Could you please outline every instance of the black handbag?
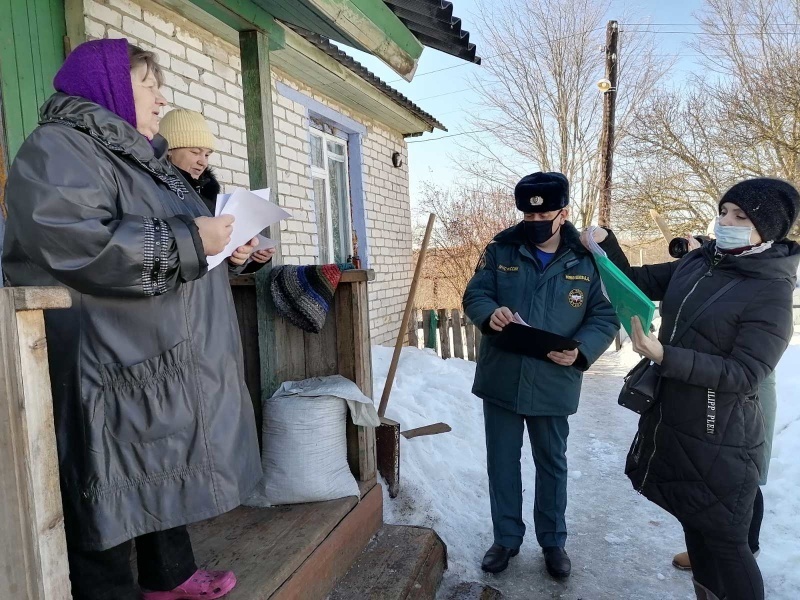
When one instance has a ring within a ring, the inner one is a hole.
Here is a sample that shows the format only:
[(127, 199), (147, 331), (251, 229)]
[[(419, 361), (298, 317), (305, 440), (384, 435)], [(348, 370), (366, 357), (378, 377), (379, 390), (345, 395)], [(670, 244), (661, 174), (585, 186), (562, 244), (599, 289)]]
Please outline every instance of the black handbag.
[(658, 396), (658, 390), (660, 382), (660, 367), (648, 358), (644, 358), (635, 365), (624, 378), (624, 383), (619, 395), (618, 404), (641, 415), (654, 405)]
[[(660, 367), (648, 358), (644, 358), (635, 365), (624, 378), (624, 382), (618, 398), (618, 404), (638, 414), (642, 414), (654, 406), (657, 401), (661, 377)], [(744, 279), (738, 278), (729, 282), (703, 303), (683, 325), (680, 331), (674, 333), (668, 344), (674, 345), (687, 333), (691, 325), (710, 305)]]

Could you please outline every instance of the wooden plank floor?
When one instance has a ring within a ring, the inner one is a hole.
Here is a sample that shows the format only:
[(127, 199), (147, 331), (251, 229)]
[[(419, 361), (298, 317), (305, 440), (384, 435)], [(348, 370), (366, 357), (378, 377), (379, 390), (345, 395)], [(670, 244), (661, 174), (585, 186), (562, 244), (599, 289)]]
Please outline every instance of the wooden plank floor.
[[(202, 568), (235, 570), (239, 583), (226, 600), (256, 600), (267, 599), (290, 578), (357, 505), (357, 499), (352, 497), (327, 502), (275, 507), (265, 509), (241, 507), (218, 517), (189, 527), (197, 563)], [(375, 484), (373, 480), (361, 484), (362, 499)]]

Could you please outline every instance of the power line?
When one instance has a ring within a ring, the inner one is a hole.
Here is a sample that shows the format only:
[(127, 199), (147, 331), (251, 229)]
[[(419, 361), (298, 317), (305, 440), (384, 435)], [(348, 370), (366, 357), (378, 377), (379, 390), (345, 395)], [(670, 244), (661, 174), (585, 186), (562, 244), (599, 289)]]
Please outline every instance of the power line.
[[(620, 27), (701, 27), (702, 23), (620, 23)], [(706, 34), (702, 32), (654, 31), (637, 31), (633, 30), (628, 32), (635, 33), (654, 33), (698, 35), (758, 35), (764, 32), (744, 32), (741, 34)], [(458, 64), (420, 73), (415, 75), (415, 79), (421, 77), (471, 65), (474, 63), (463, 61)], [(544, 43), (540, 43), (529, 46), (525, 46), (483, 58), (483, 60), (490, 60), (513, 53), (519, 50), (536, 48), (544, 45)], [(582, 35), (595, 32), (603, 29), (603, 27), (597, 27), (592, 29), (586, 30), (555, 39), (550, 41), (561, 41)], [(800, 27), (800, 23), (773, 23), (774, 26)], [(401, 82), (405, 82), (406, 80), (399, 78), (386, 83), (391, 84)], [(783, 35), (794, 32), (779, 32)]]
[(763, 31), (755, 32), (738, 32), (734, 33), (720, 32), (713, 32), (679, 31), (675, 30), (671, 31), (658, 30), (660, 31), (646, 30), (623, 30), (627, 33), (671, 34), (703, 36), (724, 37), (757, 36), (764, 35), (791, 35), (800, 34), (800, 30), (796, 31), (768, 32)]
[[(482, 60), (489, 60), (510, 54), (525, 49), (533, 49), (545, 45), (545, 42), (532, 45), (518, 47), (511, 50), (483, 58)], [(463, 61), (458, 64), (434, 70), (416, 74), (414, 78), (416, 78), (470, 65), (474, 63)], [(549, 42), (562, 41), (604, 29), (603, 27), (598, 27), (574, 33), (560, 38), (555, 38)], [(403, 79), (397, 79), (386, 82), (390, 84), (407, 81)]]
[[(648, 27), (652, 26), (673, 27), (698, 27), (704, 25), (698, 21), (693, 23), (620, 23), (620, 26), (641, 26)], [(770, 23), (770, 25), (779, 26), (795, 26), (800, 27), (800, 23)]]
[(472, 131), (455, 133), (428, 139), (424, 140), (419, 140), (411, 141), (407, 142), (407, 145), (414, 144), (424, 143), (436, 141), (464, 135), (469, 135), (477, 133), (492, 131), (499, 129), (505, 126), (505, 123), (494, 127), (474, 130)]

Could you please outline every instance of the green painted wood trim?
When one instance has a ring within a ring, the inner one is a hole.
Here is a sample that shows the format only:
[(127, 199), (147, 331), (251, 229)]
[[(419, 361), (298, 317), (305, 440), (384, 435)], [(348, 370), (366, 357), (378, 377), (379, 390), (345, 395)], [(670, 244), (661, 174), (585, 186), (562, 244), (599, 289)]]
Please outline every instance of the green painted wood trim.
[(283, 30), (277, 26), (271, 14), (253, 2), (246, 0), (190, 0), (190, 2), (221, 22), (239, 32), (254, 30), (259, 30), (268, 34), (268, 41), (271, 49), (277, 49), (283, 47)]
[[(248, 163), (251, 189), (271, 188), (273, 201), (279, 204), (278, 188), (277, 147), (275, 138), (270, 57), (270, 42), (267, 35), (259, 31), (242, 31), (240, 35), (240, 51), (241, 55), (244, 105), (248, 154)], [(285, 359), (281, 345), (277, 343), (279, 324), (275, 307), (272, 302), (269, 282), (271, 269), (265, 268), (256, 272), (256, 292), (262, 401), (270, 397), (282, 382), (278, 380), (281, 361)], [(270, 228), (269, 237), (280, 242), (280, 224)], [(282, 247), (279, 242), (273, 262), (279, 265), (282, 261)]]
[(63, 44), (65, 33), (65, 21), (64, 6), (62, 0), (0, 0), (0, 58), (0, 88), (4, 113), (5, 133), (10, 162), (28, 134), (37, 126), (39, 106), (53, 93), (52, 79), (63, 61), (64, 55)]
[(354, 39), (369, 52), (381, 59), (401, 76), (410, 81), (413, 77), (423, 46), (388, 7), (382, 0), (303, 0), (315, 8), (320, 13), (335, 23), (338, 29)]

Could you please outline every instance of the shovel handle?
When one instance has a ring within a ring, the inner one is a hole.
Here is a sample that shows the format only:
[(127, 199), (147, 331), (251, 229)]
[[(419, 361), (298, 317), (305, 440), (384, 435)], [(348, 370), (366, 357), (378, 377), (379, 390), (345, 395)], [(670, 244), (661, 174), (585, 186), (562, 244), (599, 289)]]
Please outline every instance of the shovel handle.
[(384, 417), (387, 406), (398, 364), (400, 355), (407, 332), (408, 324), (412, 310), (417, 287), (432, 231), (435, 220), (435, 213), (430, 213), (424, 237), (415, 269), (404, 312), (386, 381), (379, 406), (378, 413), (379, 417)]

